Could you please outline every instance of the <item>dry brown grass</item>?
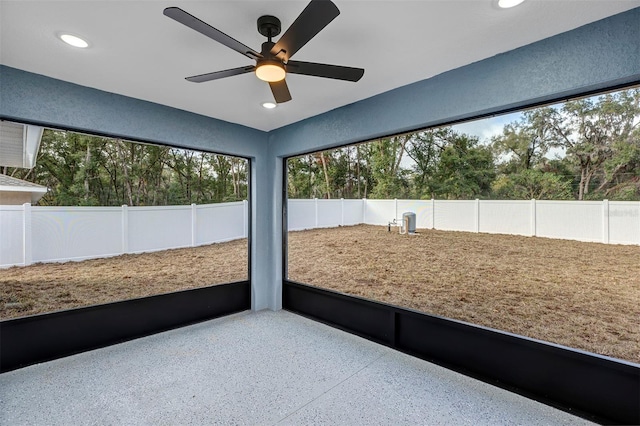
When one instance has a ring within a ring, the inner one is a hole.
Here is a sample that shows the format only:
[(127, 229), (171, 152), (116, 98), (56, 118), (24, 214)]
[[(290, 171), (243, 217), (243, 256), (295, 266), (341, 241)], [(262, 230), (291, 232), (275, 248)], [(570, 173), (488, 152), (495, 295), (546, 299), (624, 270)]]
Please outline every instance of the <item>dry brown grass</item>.
[(289, 279), (421, 311), (478, 324), (618, 358), (640, 363), (640, 247), (513, 236), (424, 230), (413, 236), (387, 232), (386, 227), (360, 225), (349, 227), (293, 232), (289, 234)]
[(247, 280), (247, 239), (193, 248), (180, 249), (75, 262), (40, 264), (0, 270), (0, 319), (5, 319), (84, 306), (99, 304), (242, 280)]
[[(443, 316), (457, 319), (640, 363), (640, 247), (611, 245), (515, 236), (422, 230), (415, 236), (399, 235), (382, 227), (360, 226), (293, 232), (289, 234), (289, 277), (293, 280)], [(60, 264), (43, 264), (0, 270), (0, 319), (5, 319), (247, 279), (247, 246), (246, 239), (191, 249), (185, 249)]]

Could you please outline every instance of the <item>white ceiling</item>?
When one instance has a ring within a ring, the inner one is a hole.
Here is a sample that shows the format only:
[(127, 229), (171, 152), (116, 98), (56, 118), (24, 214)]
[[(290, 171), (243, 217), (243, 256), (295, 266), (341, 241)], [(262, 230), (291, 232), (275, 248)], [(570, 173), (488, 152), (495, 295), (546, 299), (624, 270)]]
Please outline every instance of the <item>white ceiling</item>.
[[(270, 13), (281, 19), (284, 31), (307, 4), (307, 0), (275, 1), (157, 1), (153, 0), (127, 1), (60, 1), (0, 0), (0, 63), (9, 66), (94, 88), (137, 98), (268, 131), (324, 112), (530, 43), (639, 6), (640, 0), (529, 0), (514, 9), (498, 9), (496, 0), (473, 0), (373, 1), (333, 0), (342, 13), (292, 59), (365, 68), (364, 77), (356, 83), (289, 74), (287, 80), (293, 99), (273, 110), (265, 110), (260, 103), (273, 99), (268, 85), (250, 74), (204, 83), (189, 83), (183, 77), (252, 64), (251, 60), (164, 16), (162, 12), (165, 7), (178, 6), (257, 51), (265, 39), (256, 31), (256, 18)], [(55, 35), (62, 31), (81, 35), (91, 43), (90, 48), (82, 50), (65, 45)]]

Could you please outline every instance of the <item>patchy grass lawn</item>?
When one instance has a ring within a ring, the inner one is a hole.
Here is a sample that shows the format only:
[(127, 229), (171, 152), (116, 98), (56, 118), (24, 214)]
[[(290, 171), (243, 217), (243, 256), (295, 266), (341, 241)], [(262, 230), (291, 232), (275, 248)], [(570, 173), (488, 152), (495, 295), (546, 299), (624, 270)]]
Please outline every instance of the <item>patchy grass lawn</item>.
[(26, 267), (15, 267), (0, 270), (0, 319), (5, 319), (148, 296), (224, 283), (246, 280), (248, 275), (248, 264), (247, 239), (192, 248), (179, 249), (74, 262), (37, 264)]
[[(349, 227), (293, 232), (289, 234), (289, 276), (292, 280), (430, 313), (474, 323), (593, 352), (640, 363), (640, 247), (601, 244), (527, 237), (424, 230), (413, 236), (387, 232), (386, 227), (360, 225)], [(247, 241), (239, 240), (201, 247), (60, 264), (41, 264), (0, 270), (0, 319), (5, 319), (247, 279)]]
[(289, 276), (292, 280), (417, 310), (486, 326), (593, 352), (640, 363), (640, 247), (514, 236), (423, 230), (412, 236), (387, 231), (386, 227), (359, 225), (351, 227), (313, 230), (289, 233)]

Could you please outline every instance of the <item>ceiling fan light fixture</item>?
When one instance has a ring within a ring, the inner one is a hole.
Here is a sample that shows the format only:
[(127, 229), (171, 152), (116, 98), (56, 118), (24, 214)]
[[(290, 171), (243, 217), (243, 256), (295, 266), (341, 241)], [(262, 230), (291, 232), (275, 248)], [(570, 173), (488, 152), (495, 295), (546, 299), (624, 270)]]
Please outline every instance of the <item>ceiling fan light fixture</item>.
[(286, 74), (285, 70), (283, 66), (280, 62), (271, 60), (267, 60), (265, 61), (261, 61), (257, 66), (255, 70), (256, 76), (260, 79), (267, 82), (277, 82), (282, 80), (285, 78)]
[(265, 102), (261, 104), (263, 108), (268, 109), (273, 109), (277, 107), (277, 104), (272, 102)]

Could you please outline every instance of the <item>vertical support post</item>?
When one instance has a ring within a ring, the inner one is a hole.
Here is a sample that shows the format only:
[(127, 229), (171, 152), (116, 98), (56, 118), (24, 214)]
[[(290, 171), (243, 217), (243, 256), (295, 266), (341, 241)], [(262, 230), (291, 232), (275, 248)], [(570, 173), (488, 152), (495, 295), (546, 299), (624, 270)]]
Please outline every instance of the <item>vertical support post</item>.
[(341, 226), (344, 226), (344, 198), (341, 198)]
[(315, 210), (315, 224), (314, 228), (318, 228), (318, 222), (319, 224), (318, 217), (318, 199), (316, 198), (314, 198)]
[(431, 206), (432, 220), (432, 224), (431, 229), (435, 229), (435, 200), (433, 197), (431, 200)]
[(122, 205), (121, 230), (122, 230), (121, 239), (122, 253), (124, 254), (128, 253), (129, 249), (128, 244), (128, 205)]
[(248, 202), (247, 200), (243, 200), (243, 237), (246, 238), (248, 237), (247, 232), (248, 234)]
[(480, 227), (480, 201), (479, 199), (475, 199), (475, 209), (474, 207), (475, 213), (475, 222), (474, 226), (476, 234), (477, 233), (479, 233)]
[(603, 225), (602, 232), (602, 242), (605, 244), (609, 244), (610, 240), (609, 233), (610, 235), (609, 221), (610, 223), (609, 216), (609, 200), (605, 198), (602, 202)]
[(366, 198), (363, 198), (362, 201), (362, 223), (364, 224), (368, 223), (366, 221)]
[(32, 253), (32, 207), (30, 203), (25, 203), (23, 206), (23, 261), (24, 267), (33, 264)]
[(197, 243), (197, 206), (194, 202), (191, 205), (191, 247), (196, 247)]
[(531, 199), (531, 205), (530, 228), (530, 232), (531, 236), (537, 236), (537, 230), (536, 215), (537, 217), (536, 208), (536, 201), (535, 199)]

